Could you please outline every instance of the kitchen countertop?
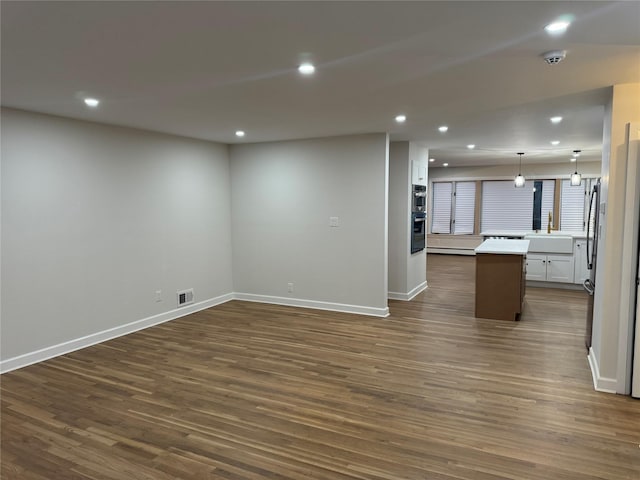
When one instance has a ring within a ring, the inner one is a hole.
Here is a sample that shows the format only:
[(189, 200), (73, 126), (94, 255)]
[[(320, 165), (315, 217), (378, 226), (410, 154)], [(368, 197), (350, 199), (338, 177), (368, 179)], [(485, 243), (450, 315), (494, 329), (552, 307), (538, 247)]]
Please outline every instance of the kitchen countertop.
[(586, 232), (566, 231), (562, 231), (554, 230), (548, 235), (544, 229), (537, 232), (532, 230), (526, 231), (521, 230), (517, 231), (501, 230), (503, 231), (493, 230), (480, 232), (480, 235), (484, 237), (523, 237), (527, 235), (554, 236), (569, 236), (573, 238), (586, 238)]
[(497, 254), (527, 255), (529, 246), (529, 240), (498, 239), (488, 239), (475, 249), (475, 253)]

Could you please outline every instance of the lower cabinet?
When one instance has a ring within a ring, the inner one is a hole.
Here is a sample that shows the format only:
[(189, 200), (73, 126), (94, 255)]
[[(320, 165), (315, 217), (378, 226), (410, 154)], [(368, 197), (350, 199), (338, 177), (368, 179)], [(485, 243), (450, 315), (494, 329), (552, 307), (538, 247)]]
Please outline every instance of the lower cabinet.
[(526, 279), (533, 281), (540, 281), (564, 283), (574, 283), (574, 259), (573, 255), (561, 255), (527, 254), (526, 259)]

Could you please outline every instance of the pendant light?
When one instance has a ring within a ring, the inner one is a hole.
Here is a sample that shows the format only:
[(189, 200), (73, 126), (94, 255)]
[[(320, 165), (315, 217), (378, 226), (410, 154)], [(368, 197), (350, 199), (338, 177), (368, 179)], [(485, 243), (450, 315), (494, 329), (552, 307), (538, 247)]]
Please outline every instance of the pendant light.
[(522, 155), (524, 155), (523, 151), (516, 154), (519, 155), (519, 172), (517, 176), (515, 178), (515, 187), (517, 188), (524, 187), (525, 185), (525, 179), (523, 175), (521, 173)]
[(580, 150), (574, 150), (573, 152), (576, 162), (575, 161), (576, 165), (575, 171), (571, 176), (570, 185), (573, 186), (580, 186), (581, 184), (581, 174), (577, 172), (578, 158), (580, 154)]

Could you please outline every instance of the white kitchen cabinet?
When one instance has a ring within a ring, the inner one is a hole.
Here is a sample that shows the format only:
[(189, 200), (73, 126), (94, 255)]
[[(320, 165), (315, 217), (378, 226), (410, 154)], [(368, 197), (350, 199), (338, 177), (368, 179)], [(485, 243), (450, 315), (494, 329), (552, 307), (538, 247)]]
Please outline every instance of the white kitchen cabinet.
[(526, 280), (542, 281), (546, 281), (546, 255), (534, 254), (527, 254), (526, 259)]
[(427, 165), (426, 160), (418, 159), (420, 160), (412, 160), (412, 184), (416, 185), (420, 185), (427, 186)]
[(526, 279), (533, 281), (541, 281), (563, 283), (574, 283), (574, 260), (573, 255), (561, 255), (527, 254), (526, 261), (527, 272)]
[(589, 272), (587, 266), (587, 239), (576, 239), (574, 246), (574, 283), (578, 284), (582, 284), (589, 276)]
[(574, 279), (574, 259), (573, 255), (547, 255), (547, 281), (565, 283), (573, 283)]

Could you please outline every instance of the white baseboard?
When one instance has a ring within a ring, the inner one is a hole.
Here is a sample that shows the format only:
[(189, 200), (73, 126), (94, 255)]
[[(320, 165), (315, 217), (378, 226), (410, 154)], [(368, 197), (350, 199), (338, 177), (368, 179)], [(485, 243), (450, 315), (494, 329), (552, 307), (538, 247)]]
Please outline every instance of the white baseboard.
[(427, 281), (425, 281), (407, 293), (392, 292), (388, 292), (388, 298), (393, 300), (410, 301), (425, 290), (427, 289)]
[(594, 353), (593, 348), (590, 348), (588, 358), (589, 365), (591, 370), (594, 388), (597, 391), (608, 393), (617, 393), (616, 386), (617, 386), (617, 382), (615, 378), (611, 378), (601, 377), (599, 371), (597, 360)]
[(273, 304), (333, 311), (357, 314), (381, 317), (385, 317), (389, 316), (389, 307), (379, 308), (362, 306), (310, 300), (284, 297), (269, 296), (244, 293), (237, 293), (234, 294), (234, 299), (253, 302)]
[(0, 374), (5, 373), (100, 343), (203, 310), (235, 299), (239, 300), (317, 309), (359, 314), (381, 317), (387, 317), (389, 313), (389, 308), (377, 308), (290, 298), (238, 293), (230, 293), (221, 296), (176, 309), (119, 326), (38, 350), (0, 361)]
[(224, 303), (233, 299), (233, 294), (226, 294), (221, 296), (159, 314), (72, 340), (0, 361), (0, 373), (5, 373), (36, 363), (43, 361), (122, 336), (156, 325), (202, 310)]
[(526, 280), (526, 286), (534, 288), (550, 288), (559, 289), (576, 290), (583, 291), (584, 287), (580, 284), (569, 283), (553, 282), (540, 281), (534, 280)]

